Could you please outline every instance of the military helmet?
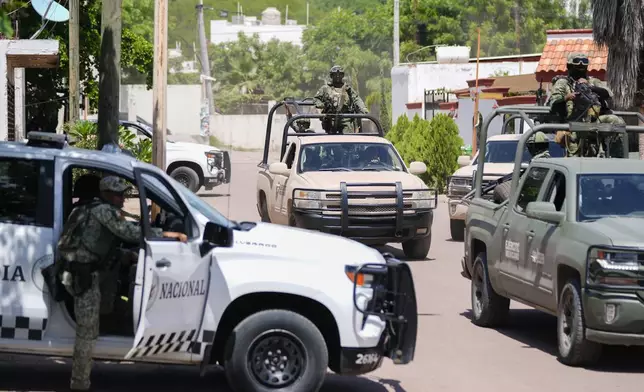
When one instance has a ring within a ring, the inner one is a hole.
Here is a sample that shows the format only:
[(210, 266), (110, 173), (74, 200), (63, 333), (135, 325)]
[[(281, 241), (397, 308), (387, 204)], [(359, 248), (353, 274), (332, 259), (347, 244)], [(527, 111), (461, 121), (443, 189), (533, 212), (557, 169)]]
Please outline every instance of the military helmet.
[(302, 119), (296, 120), (296, 124), (301, 127), (304, 128), (308, 129), (309, 128), (311, 123), (310, 120), (311, 119), (306, 118), (304, 119)]
[(543, 132), (539, 131), (534, 134), (528, 139), (528, 143), (534, 144), (541, 143), (549, 143), (549, 141), (547, 137)]
[(340, 74), (344, 74), (344, 69), (340, 66), (338, 65), (334, 65), (330, 70), (329, 72), (331, 76), (332, 75), (337, 73)]
[(589, 64), (589, 60), (588, 56), (584, 53), (580, 52), (573, 52), (568, 55), (567, 60), (567, 65), (570, 66), (582, 66), (587, 67)]
[(105, 191), (117, 193), (123, 193), (128, 190), (132, 188), (132, 186), (128, 184), (122, 179), (116, 176), (107, 176), (102, 178), (99, 184), (100, 191), (103, 192)]

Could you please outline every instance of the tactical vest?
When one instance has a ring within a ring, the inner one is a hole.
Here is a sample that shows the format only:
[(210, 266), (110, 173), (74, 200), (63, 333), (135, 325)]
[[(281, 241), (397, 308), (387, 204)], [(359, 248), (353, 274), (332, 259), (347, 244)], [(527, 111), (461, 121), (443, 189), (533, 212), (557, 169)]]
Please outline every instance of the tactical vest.
[[(104, 202), (96, 200), (85, 205), (75, 208), (66, 224), (58, 244), (58, 248), (59, 256), (67, 263), (99, 263), (107, 258), (113, 244), (109, 241), (103, 241), (99, 238), (89, 238), (86, 231), (92, 218), (91, 214), (92, 210)], [(91, 257), (78, 257), (79, 253), (83, 254)]]

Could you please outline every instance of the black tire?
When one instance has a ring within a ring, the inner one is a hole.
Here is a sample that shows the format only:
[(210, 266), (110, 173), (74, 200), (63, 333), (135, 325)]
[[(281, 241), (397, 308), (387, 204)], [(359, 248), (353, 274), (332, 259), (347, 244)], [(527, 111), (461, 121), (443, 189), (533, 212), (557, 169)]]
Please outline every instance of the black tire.
[(200, 186), (200, 180), (199, 176), (197, 172), (191, 168), (186, 166), (180, 166), (173, 170), (170, 174), (171, 177), (195, 193), (199, 190)]
[(585, 326), (583, 305), (581, 300), (579, 280), (569, 280), (562, 290), (558, 303), (557, 320), (558, 356), (559, 361), (570, 366), (584, 366), (591, 365), (597, 362), (600, 358), (603, 346), (600, 344), (590, 341), (585, 338)]
[(457, 241), (464, 241), (465, 220), (462, 220), (450, 219), (450, 231), (452, 240)]
[[(294, 312), (283, 310), (266, 310), (251, 315), (236, 326), (227, 342), (224, 368), (230, 387), (236, 392), (317, 392), (322, 386), (328, 365), (328, 350), (323, 336), (317, 327), (308, 319)], [(290, 371), (291, 378), (285, 381), (272, 377), (273, 385), (260, 381), (260, 376), (266, 376), (283, 366)], [(265, 360), (278, 364), (268, 369), (265, 365)], [(288, 351), (291, 358), (287, 358)]]
[(486, 253), (481, 251), (477, 256), (474, 262), (471, 283), (472, 321), (475, 325), (483, 327), (495, 327), (503, 325), (507, 319), (509, 312), (510, 300), (496, 293), (493, 288), (489, 280), (486, 264)]
[(261, 220), (262, 222), (271, 223), (268, 208), (266, 197), (266, 196), (263, 192), (261, 193), (260, 194), (260, 201), (259, 199), (260, 207), (260, 214)]
[(289, 214), (288, 225), (291, 227), (297, 227), (297, 223), (294, 214), (291, 212), (289, 212)]
[(494, 188), (493, 195), (493, 199), (496, 204), (500, 204), (509, 199), (511, 194), (511, 179), (498, 185)]
[(431, 245), (431, 241), (432, 237), (431, 232), (426, 237), (410, 240), (402, 243), (403, 252), (408, 259), (417, 259), (424, 260), (427, 256), (429, 252)]

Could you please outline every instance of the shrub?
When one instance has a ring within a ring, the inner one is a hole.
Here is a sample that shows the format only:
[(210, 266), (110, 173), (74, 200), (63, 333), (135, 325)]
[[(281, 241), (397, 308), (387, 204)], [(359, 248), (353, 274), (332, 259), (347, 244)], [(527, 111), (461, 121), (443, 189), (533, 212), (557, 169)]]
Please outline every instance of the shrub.
[[(98, 140), (98, 126), (95, 122), (81, 120), (72, 124), (68, 123), (64, 124), (63, 129), (68, 135), (75, 139), (75, 147), (92, 150), (96, 149)], [(145, 162), (150, 163), (152, 159), (152, 142), (148, 139), (143, 139), (137, 140), (136, 136), (133, 132), (121, 126), (119, 128), (119, 148), (132, 152), (137, 159)]]

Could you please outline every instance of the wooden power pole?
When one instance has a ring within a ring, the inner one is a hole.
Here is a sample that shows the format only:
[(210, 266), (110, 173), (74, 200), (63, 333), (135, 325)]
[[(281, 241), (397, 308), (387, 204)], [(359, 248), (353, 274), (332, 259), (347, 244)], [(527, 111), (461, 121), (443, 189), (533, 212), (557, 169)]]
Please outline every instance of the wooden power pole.
[(79, 42), (79, 16), (80, 0), (69, 0), (69, 54), (69, 100), (68, 104), (69, 122), (74, 123), (79, 119), (80, 115), (79, 109), (80, 109), (79, 101), (80, 97)]
[(152, 157), (154, 165), (165, 171), (166, 164), (166, 149), (167, 115), (166, 109), (167, 99), (167, 81), (168, 59), (167, 37), (168, 31), (168, 7), (167, 0), (155, 0), (154, 45), (154, 61), (153, 84), (153, 150)]
[(98, 149), (109, 143), (118, 143), (118, 133), (120, 112), (119, 107), (121, 71), (121, 41), (122, 21), (121, 16), (122, 0), (102, 0), (101, 35), (101, 47), (99, 61), (99, 91), (98, 114), (98, 132), (99, 136)]

